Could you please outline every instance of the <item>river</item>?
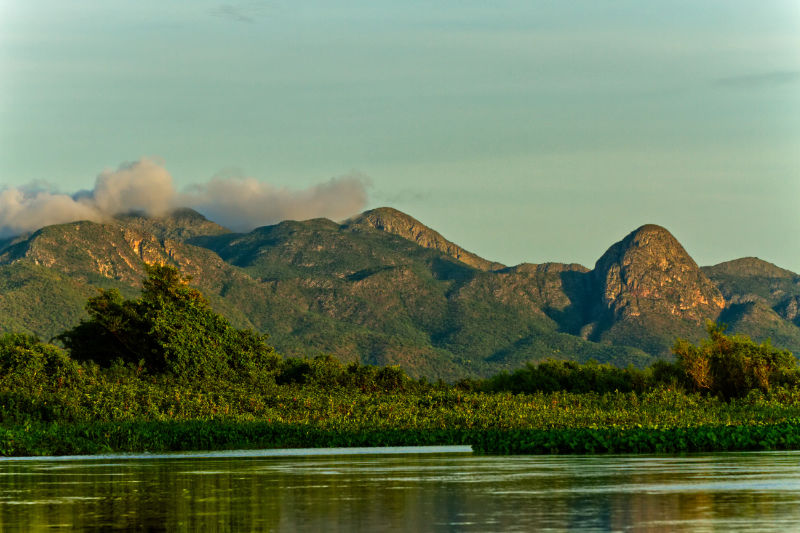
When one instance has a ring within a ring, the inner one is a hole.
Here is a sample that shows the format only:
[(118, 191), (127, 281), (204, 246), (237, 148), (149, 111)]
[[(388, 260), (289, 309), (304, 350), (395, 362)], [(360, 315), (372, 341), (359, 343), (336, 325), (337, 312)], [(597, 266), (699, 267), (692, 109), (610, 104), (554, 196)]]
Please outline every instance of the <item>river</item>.
[(739, 453), (679, 456), (477, 456), (461, 447), (443, 449), (285, 450), (149, 455), (121, 455), (57, 458), (21, 458), (0, 460), (0, 531), (121, 529), (180, 531), (407, 531), (421, 532), (480, 531), (785, 531), (800, 529), (800, 452)]

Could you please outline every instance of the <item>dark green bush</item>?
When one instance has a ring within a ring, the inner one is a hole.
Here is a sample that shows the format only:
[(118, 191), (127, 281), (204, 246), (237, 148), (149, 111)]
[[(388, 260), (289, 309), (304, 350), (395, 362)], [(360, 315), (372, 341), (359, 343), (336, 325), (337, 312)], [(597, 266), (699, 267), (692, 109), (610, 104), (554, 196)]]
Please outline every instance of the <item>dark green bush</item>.
[(313, 359), (295, 358), (287, 358), (280, 363), (275, 379), (276, 383), (280, 385), (298, 384), (325, 388), (355, 388), (364, 391), (403, 391), (413, 386), (417, 388), (430, 386), (423, 381), (413, 382), (400, 367), (379, 367), (352, 362), (346, 365), (332, 355), (327, 354), (317, 356)]
[(488, 379), (481, 388), (485, 391), (510, 391), (516, 393), (551, 392), (559, 391), (578, 392), (627, 392), (645, 389), (647, 381), (644, 373), (632, 367), (622, 369), (606, 364), (600, 364), (594, 361), (584, 364), (571, 361), (548, 359), (537, 364), (529, 363), (523, 368), (510, 373), (502, 373)]

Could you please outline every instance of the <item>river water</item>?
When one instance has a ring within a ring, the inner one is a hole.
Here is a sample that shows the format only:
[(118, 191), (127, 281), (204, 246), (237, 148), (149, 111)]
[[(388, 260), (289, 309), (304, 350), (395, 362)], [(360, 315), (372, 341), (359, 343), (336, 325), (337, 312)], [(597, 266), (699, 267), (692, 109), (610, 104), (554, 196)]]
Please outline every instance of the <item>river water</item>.
[(800, 452), (779, 452), (670, 456), (475, 456), (463, 447), (444, 449), (285, 450), (125, 456), (18, 459), (0, 460), (0, 531), (127, 529), (177, 531), (481, 531), (800, 531)]

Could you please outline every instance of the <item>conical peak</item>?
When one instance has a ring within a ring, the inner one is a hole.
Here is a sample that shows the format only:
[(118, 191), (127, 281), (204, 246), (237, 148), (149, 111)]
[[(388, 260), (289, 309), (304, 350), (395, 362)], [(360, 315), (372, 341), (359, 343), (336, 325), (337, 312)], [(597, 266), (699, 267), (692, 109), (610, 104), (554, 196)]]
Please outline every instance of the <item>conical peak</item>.
[(671, 236), (671, 233), (667, 229), (662, 226), (655, 224), (644, 224), (632, 232), (632, 234), (666, 234)]
[(622, 242), (627, 244), (627, 247), (643, 247), (652, 245), (669, 246), (675, 246), (683, 250), (683, 248), (677, 239), (664, 227), (654, 224), (647, 224), (638, 228), (625, 237)]
[(696, 263), (672, 234), (661, 226), (650, 224), (640, 227), (612, 246), (596, 263), (593, 275), (602, 296), (603, 307), (613, 310), (615, 315), (637, 316), (645, 312), (671, 315), (701, 321), (719, 311), (724, 305), (724, 299), (716, 287), (699, 268)]
[(611, 264), (620, 263), (644, 262), (655, 261), (660, 263), (667, 259), (687, 263), (697, 268), (696, 264), (676, 238), (664, 227), (653, 224), (646, 224), (633, 231), (620, 241), (611, 246), (595, 264), (595, 271), (605, 271)]

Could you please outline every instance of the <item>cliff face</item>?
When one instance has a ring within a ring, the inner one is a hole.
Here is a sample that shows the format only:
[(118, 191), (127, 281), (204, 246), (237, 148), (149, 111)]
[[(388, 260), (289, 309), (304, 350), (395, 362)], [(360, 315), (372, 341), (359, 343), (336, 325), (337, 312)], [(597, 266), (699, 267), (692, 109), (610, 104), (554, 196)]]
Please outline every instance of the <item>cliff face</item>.
[(204, 283), (217, 278), (219, 269), (231, 269), (214, 254), (204, 249), (188, 245), (180, 241), (168, 239), (160, 239), (151, 233), (114, 222), (103, 224), (84, 221), (47, 227), (34, 233), (28, 240), (0, 255), (0, 263), (12, 263), (23, 259), (36, 265), (43, 266), (67, 275), (83, 279), (102, 277), (137, 286), (144, 274), (144, 264), (174, 264), (190, 275), (197, 276)]
[(479, 270), (492, 271), (506, 268), (502, 264), (486, 260), (472, 253), (467, 251), (443, 237), (443, 236), (412, 217), (393, 208), (383, 207), (367, 211), (350, 220), (346, 226), (352, 228), (369, 227), (407, 239), (423, 247), (433, 249), (443, 253)]
[(800, 275), (754, 257), (747, 257), (704, 268), (702, 269), (720, 289), (729, 304), (720, 320), (729, 325), (730, 332), (748, 334), (760, 342), (768, 338), (776, 345), (787, 347), (797, 352), (800, 340)]

